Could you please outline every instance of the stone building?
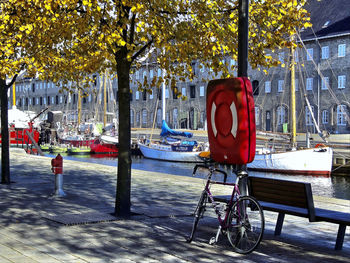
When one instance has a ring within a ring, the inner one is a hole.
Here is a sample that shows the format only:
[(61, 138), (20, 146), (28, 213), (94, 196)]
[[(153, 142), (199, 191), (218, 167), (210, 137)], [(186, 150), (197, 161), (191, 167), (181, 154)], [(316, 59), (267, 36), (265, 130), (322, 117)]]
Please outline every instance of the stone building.
[[(350, 121), (349, 117), (350, 107), (350, 24), (350, 0), (309, 0), (306, 8), (310, 11), (313, 27), (302, 30), (297, 37), (299, 45), (294, 55), (296, 63), (295, 68), (297, 132), (316, 131), (312, 115), (322, 130), (332, 133), (350, 133)], [(253, 85), (256, 110), (256, 123), (259, 130), (276, 132), (289, 131), (290, 121), (290, 55), (290, 50), (281, 50), (277, 53), (270, 53), (282, 62), (281, 66), (268, 69), (268, 74), (263, 73), (263, 69), (257, 70), (249, 69), (248, 73)], [(207, 83), (201, 81), (202, 77), (206, 77), (209, 72), (200, 68), (194, 60), (192, 66), (197, 77), (192, 81), (178, 83), (177, 89), (189, 99), (185, 101), (179, 99), (169, 87), (166, 88), (166, 120), (171, 128), (206, 129), (206, 93)], [(58, 94), (58, 88), (52, 83), (45, 83), (38, 80), (28, 79), (18, 80), (16, 87), (16, 103), (18, 108), (38, 111), (49, 105), (51, 110), (60, 110), (71, 113), (66, 115), (66, 121), (74, 121), (77, 117), (77, 109), (78, 93), (69, 94), (65, 92)], [(146, 76), (150, 79), (156, 74), (161, 77), (162, 72), (155, 64), (145, 64), (131, 76), (131, 127), (149, 128), (153, 126), (160, 127), (162, 98), (161, 93), (158, 89), (154, 88), (152, 94), (138, 91), (136, 81)], [(90, 89), (95, 92), (82, 99), (82, 120), (87, 121), (93, 119), (102, 121), (102, 104), (104, 96), (101, 88), (104, 84), (104, 76), (96, 76), (96, 81)], [(108, 78), (106, 82), (108, 87), (106, 98), (108, 102), (108, 123), (118, 117), (117, 100), (117, 84), (115, 79)], [(233, 60), (227, 59), (226, 63), (232, 66)], [(307, 107), (305, 97), (309, 102), (311, 107)]]

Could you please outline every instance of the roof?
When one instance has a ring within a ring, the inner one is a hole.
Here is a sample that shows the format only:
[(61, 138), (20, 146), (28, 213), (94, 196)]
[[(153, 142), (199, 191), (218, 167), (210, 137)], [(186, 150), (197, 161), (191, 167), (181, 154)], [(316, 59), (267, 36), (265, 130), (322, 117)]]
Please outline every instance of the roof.
[(308, 28), (300, 34), (303, 40), (310, 40), (316, 38), (326, 38), (333, 37), (339, 35), (350, 34), (350, 0), (308, 0), (305, 8), (309, 11), (311, 19), (311, 23), (313, 24), (312, 28)]

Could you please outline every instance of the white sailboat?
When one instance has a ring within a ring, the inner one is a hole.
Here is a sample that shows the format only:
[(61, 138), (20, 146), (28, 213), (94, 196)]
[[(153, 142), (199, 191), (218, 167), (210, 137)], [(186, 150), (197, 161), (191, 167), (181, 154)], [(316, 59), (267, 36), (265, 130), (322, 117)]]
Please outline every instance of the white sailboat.
[[(203, 162), (199, 155), (204, 149), (200, 146), (194, 141), (181, 140), (177, 136), (190, 138), (194, 135), (192, 133), (188, 132), (175, 131), (169, 128), (165, 121), (165, 108), (166, 106), (165, 85), (163, 82), (162, 91), (162, 131), (160, 135), (163, 139), (162, 141), (143, 140), (138, 142), (138, 146), (144, 157), (152, 159), (167, 161), (180, 162)], [(175, 136), (177, 137), (170, 137)]]
[[(295, 80), (294, 57), (294, 49), (292, 49), (291, 84), (291, 111), (292, 115), (291, 119), (292, 125), (292, 136), (291, 140), (292, 144), (292, 148), (288, 151), (278, 152), (265, 149), (257, 149), (254, 161), (248, 164), (247, 163), (247, 168), (251, 170), (292, 174), (322, 175), (329, 176), (331, 172), (333, 156), (333, 149), (322, 144), (318, 144), (315, 148), (297, 149), (296, 146), (296, 124), (295, 89)], [(318, 127), (311, 111), (310, 112), (316, 127)], [(321, 133), (319, 128), (316, 129)], [(307, 103), (309, 107), (308, 100)]]

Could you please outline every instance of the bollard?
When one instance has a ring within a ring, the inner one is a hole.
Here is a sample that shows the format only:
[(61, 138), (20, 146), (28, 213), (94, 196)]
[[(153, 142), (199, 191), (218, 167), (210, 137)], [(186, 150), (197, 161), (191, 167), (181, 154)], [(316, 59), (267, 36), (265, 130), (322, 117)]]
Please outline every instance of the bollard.
[(51, 164), (52, 168), (51, 169), (52, 171), (55, 175), (55, 190), (54, 195), (60, 197), (62, 197), (66, 195), (63, 190), (63, 159), (61, 155), (59, 153), (55, 158), (51, 160)]

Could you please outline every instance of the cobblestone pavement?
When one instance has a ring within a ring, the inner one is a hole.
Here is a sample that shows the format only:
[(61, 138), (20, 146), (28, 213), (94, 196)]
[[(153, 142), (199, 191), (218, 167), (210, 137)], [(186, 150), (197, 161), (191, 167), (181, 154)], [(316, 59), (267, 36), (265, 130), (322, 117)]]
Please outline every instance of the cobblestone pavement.
[[(210, 214), (201, 221), (194, 240), (190, 245), (184, 241), (191, 229), (192, 220), (191, 215), (203, 186), (201, 179), (137, 170), (132, 170), (132, 191), (131, 196), (133, 216), (129, 219), (114, 218), (110, 215), (114, 210), (117, 172), (115, 167), (82, 162), (64, 160), (64, 190), (67, 195), (59, 198), (52, 196), (54, 189), (54, 177), (51, 172), (50, 158), (37, 156), (26, 155), (23, 150), (11, 149), (11, 180), (14, 182), (9, 185), (0, 185), (0, 262), (30, 263), (35, 262), (213, 262), (349, 262), (350, 254), (350, 231), (347, 229), (342, 252), (333, 249), (337, 232), (338, 225), (322, 222), (310, 223), (305, 219), (286, 215), (282, 236), (278, 237), (273, 236), (276, 213), (265, 212), (266, 228), (263, 240), (257, 250), (248, 255), (240, 255), (232, 251), (225, 237), (221, 237), (217, 245), (211, 246), (208, 241), (216, 232), (217, 222)], [(350, 212), (350, 201), (315, 197), (316, 207), (328, 207)], [(226, 188), (212, 189), (221, 193), (230, 191)]]

